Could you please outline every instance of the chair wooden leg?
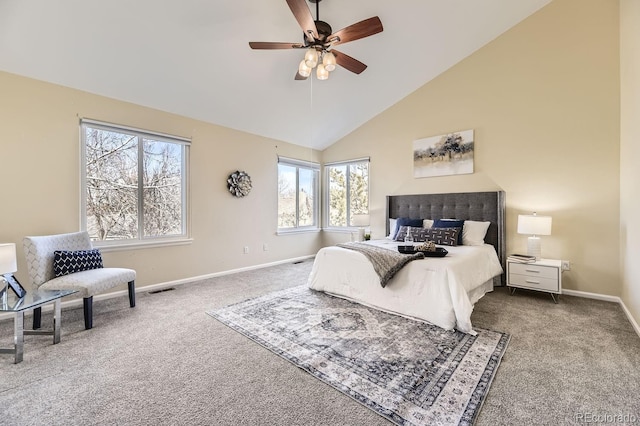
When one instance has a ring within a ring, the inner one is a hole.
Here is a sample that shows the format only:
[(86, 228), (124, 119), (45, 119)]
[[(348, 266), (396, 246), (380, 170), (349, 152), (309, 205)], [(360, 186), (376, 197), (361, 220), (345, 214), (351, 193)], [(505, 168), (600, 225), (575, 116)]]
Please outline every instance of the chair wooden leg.
[(83, 299), (84, 311), (84, 315), (85, 329), (88, 329), (87, 330), (92, 328), (92, 306), (93, 296), (89, 297), (87, 297)]
[(38, 307), (33, 309), (33, 330), (36, 330), (41, 328), (41, 316), (42, 308)]
[(128, 284), (128, 291), (129, 297), (130, 307), (135, 307), (135, 283), (134, 281), (130, 281)]

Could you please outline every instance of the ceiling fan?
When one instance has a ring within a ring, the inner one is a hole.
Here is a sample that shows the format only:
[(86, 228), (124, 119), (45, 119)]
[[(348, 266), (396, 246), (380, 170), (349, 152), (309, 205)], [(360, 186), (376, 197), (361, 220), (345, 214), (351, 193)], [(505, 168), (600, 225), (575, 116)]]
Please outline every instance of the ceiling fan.
[(288, 5), (301, 28), (303, 29), (304, 39), (302, 43), (273, 42), (249, 42), (249, 46), (253, 49), (307, 49), (305, 57), (301, 62), (295, 77), (296, 80), (306, 80), (313, 68), (317, 68), (317, 79), (324, 80), (328, 78), (329, 72), (334, 70), (339, 65), (356, 74), (360, 74), (367, 68), (365, 64), (333, 48), (333, 46), (367, 37), (383, 31), (382, 23), (377, 16), (353, 24), (333, 33), (330, 25), (323, 21), (319, 20), (319, 0), (308, 0), (316, 5), (316, 19), (314, 20), (311, 13), (304, 0), (286, 0)]

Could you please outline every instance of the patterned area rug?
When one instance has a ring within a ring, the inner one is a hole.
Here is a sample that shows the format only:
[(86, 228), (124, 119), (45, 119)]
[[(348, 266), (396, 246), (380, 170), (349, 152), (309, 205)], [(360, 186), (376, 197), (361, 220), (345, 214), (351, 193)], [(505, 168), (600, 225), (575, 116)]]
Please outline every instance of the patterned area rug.
[(438, 327), (368, 308), (358, 304), (311, 290), (305, 286), (298, 286), (208, 312), (210, 315), (368, 407), (394, 423), (404, 425), (472, 425), (478, 413), (510, 339), (508, 334), (479, 329), (477, 336), (442, 329)]

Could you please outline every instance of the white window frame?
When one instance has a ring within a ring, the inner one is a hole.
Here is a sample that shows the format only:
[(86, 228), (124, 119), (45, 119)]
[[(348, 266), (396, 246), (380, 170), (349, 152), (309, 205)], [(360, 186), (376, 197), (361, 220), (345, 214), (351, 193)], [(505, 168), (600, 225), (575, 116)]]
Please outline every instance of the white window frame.
[[(326, 163), (324, 166), (324, 190), (323, 192), (325, 201), (323, 210), (324, 220), (324, 229), (332, 231), (337, 231), (350, 232), (359, 227), (350, 224), (350, 218), (351, 202), (349, 198), (351, 192), (350, 189), (350, 176), (349, 167), (354, 164), (368, 163), (368, 171), (367, 188), (368, 194), (367, 199), (370, 203), (370, 157), (366, 157), (344, 161)], [(347, 225), (343, 226), (330, 226), (329, 223), (330, 197), (330, 180), (329, 167), (340, 167), (342, 166), (347, 166), (346, 180), (347, 204)], [(367, 211), (369, 211), (369, 204), (367, 207)]]
[[(277, 234), (287, 234), (299, 232), (318, 232), (320, 229), (320, 205), (321, 201), (320, 196), (320, 164), (313, 162), (278, 156), (278, 167), (282, 165), (296, 168), (296, 227), (281, 228), (277, 222)], [(314, 172), (313, 196), (314, 200), (313, 210), (314, 224), (310, 226), (298, 226), (299, 220), (299, 194), (300, 190), (299, 185), (299, 181), (300, 168)], [(279, 201), (279, 193), (277, 193), (277, 198)], [(280, 175), (278, 169), (278, 181)], [(279, 217), (279, 205), (278, 208), (278, 215)], [(280, 191), (277, 187), (276, 191)]]
[[(92, 245), (104, 251), (116, 250), (122, 248), (150, 247), (187, 244), (191, 242), (190, 231), (191, 227), (190, 220), (190, 207), (189, 160), (191, 140), (187, 138), (105, 122), (84, 118), (80, 121), (81, 181), (81, 203), (80, 207), (81, 225), (81, 230), (87, 231), (87, 216), (86, 211), (87, 195), (86, 164), (86, 127), (95, 128), (108, 131), (125, 133), (133, 135), (139, 138), (150, 138), (156, 141), (183, 145), (183, 152), (181, 168), (182, 175), (181, 202), (182, 209), (181, 214), (181, 221), (182, 229), (180, 234), (174, 234), (170, 236), (143, 236), (144, 212), (141, 195), (143, 180), (138, 179), (138, 237), (124, 240), (100, 241), (92, 241)], [(138, 155), (138, 174), (142, 174), (141, 167), (142, 155)], [(138, 143), (139, 154), (142, 150), (142, 144)]]

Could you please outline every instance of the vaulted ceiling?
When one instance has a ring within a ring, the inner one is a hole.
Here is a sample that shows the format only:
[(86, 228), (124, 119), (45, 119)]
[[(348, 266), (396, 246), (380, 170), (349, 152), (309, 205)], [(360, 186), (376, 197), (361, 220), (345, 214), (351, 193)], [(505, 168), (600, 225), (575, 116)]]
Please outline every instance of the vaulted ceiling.
[[(472, 53), (551, 1), (549, 0), (323, 0), (319, 5), (320, 19), (329, 23), (335, 31), (372, 16), (380, 16), (385, 31), (373, 36), (341, 45), (339, 50), (369, 66), (358, 76), (340, 67), (325, 81), (318, 81), (314, 76), (304, 81), (293, 80), (304, 50), (250, 50), (248, 41), (302, 42), (302, 32), (285, 0), (240, 1), (236, 0), (120, 0), (98, 1), (76, 0), (0, 0), (0, 70), (54, 83), (307, 147), (324, 149)], [(315, 19), (316, 4), (308, 3)]]

